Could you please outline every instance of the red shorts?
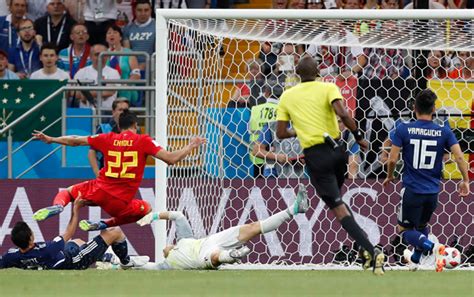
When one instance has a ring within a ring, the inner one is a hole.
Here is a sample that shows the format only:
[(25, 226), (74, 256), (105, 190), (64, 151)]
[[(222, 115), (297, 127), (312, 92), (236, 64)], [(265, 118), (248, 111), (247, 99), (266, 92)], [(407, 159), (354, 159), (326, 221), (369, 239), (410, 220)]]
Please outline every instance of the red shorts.
[(81, 183), (72, 186), (71, 194), (75, 200), (79, 198), (89, 201), (94, 205), (99, 206), (112, 217), (133, 216), (143, 216), (152, 210), (149, 203), (143, 200), (135, 199), (123, 199), (114, 196), (104, 191), (96, 185), (96, 180), (92, 180)]

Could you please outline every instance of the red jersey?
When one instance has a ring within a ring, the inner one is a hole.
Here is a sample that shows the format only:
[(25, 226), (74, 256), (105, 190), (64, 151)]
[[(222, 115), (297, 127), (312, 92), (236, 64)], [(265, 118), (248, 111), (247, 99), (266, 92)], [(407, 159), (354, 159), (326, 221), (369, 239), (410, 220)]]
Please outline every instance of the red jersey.
[(154, 155), (163, 148), (155, 144), (150, 136), (136, 134), (130, 131), (124, 131), (119, 134), (115, 133), (99, 134), (88, 137), (88, 142), (92, 149), (100, 151), (104, 156), (104, 166), (100, 171), (97, 179), (97, 186), (108, 193), (122, 200), (128, 200), (133, 199), (143, 178), (147, 155)]

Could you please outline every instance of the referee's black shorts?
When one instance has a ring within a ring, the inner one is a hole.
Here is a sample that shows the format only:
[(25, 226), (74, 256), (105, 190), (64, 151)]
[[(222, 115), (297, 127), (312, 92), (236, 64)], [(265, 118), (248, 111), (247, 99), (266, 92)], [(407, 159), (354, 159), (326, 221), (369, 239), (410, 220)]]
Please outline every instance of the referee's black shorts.
[(305, 161), (310, 176), (311, 184), (316, 188), (317, 193), (330, 209), (331, 209), (343, 204), (340, 189), (344, 182), (347, 169), (348, 155), (344, 145), (341, 145), (335, 149), (326, 143), (318, 144), (304, 150)]

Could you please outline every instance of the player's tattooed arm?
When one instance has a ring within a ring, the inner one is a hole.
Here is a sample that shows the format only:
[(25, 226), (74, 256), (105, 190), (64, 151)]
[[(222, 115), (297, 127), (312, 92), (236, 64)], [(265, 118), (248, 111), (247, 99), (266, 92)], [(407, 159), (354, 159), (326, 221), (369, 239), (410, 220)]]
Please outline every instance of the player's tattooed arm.
[(45, 134), (40, 131), (34, 130), (34, 133), (32, 133), (34, 139), (37, 139), (42, 141), (48, 144), (53, 143), (55, 143), (70, 146), (84, 146), (89, 145), (87, 138), (89, 137), (85, 136), (68, 136), (52, 137)]

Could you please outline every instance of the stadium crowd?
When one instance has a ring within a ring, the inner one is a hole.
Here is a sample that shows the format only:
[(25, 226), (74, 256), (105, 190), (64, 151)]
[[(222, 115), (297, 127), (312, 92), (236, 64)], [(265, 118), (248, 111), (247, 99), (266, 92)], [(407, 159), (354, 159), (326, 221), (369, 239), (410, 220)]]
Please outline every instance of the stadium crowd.
[[(43, 63), (40, 57), (41, 45), (55, 46), (58, 56), (50, 58), (56, 61), (58, 69), (68, 73), (70, 79), (81, 78), (79, 71), (92, 65), (93, 75), (88, 78), (97, 76), (97, 65), (93, 65), (95, 51), (91, 51), (92, 46), (99, 44), (106, 46), (106, 50), (120, 52), (143, 51), (151, 55), (155, 52), (155, 22), (152, 16), (155, 8), (230, 8), (234, 5), (228, 1), (200, 1), (192, 0), (170, 1), (124, 0), (87, 1), (53, 0), (30, 1), (25, 0), (0, 0), (0, 79), (30, 78), (35, 71), (34, 79), (55, 78), (64, 78), (59, 74), (47, 73), (42, 69)], [(261, 100), (263, 81), (273, 86), (271, 96), (278, 97), (285, 88), (297, 84), (297, 79), (293, 67), (300, 57), (307, 54), (320, 59), (320, 72), (321, 76), (346, 77), (354, 75), (360, 78), (409, 77), (411, 65), (408, 51), (393, 49), (368, 49), (355, 46), (344, 47), (312, 45), (308, 46), (263, 42), (257, 59), (247, 63), (254, 70), (249, 73), (252, 78), (249, 83), (239, 85), (229, 105), (237, 107), (251, 107)], [(271, 7), (275, 9), (392, 9), (412, 8), (412, 1), (406, 0), (274, 0)], [(474, 66), (473, 52), (449, 52), (433, 51), (428, 58), (429, 67), (425, 71), (426, 77), (445, 78), (472, 78)], [(136, 80), (144, 77), (145, 59), (143, 55), (109, 56), (102, 70), (105, 78), (116, 78)], [(430, 0), (430, 9), (472, 8), (472, 1), (462, 0)], [(360, 22), (355, 24), (353, 32), (346, 31), (347, 38), (356, 40), (360, 35), (367, 34), (380, 24)], [(138, 93), (126, 91), (114, 94), (114, 98), (123, 97), (128, 99), (133, 106), (142, 106), (143, 102)], [(72, 97), (69, 104), (76, 107), (89, 106), (83, 99)], [(385, 22), (383, 26), (391, 26)], [(392, 27), (398, 26), (393, 22)]]

